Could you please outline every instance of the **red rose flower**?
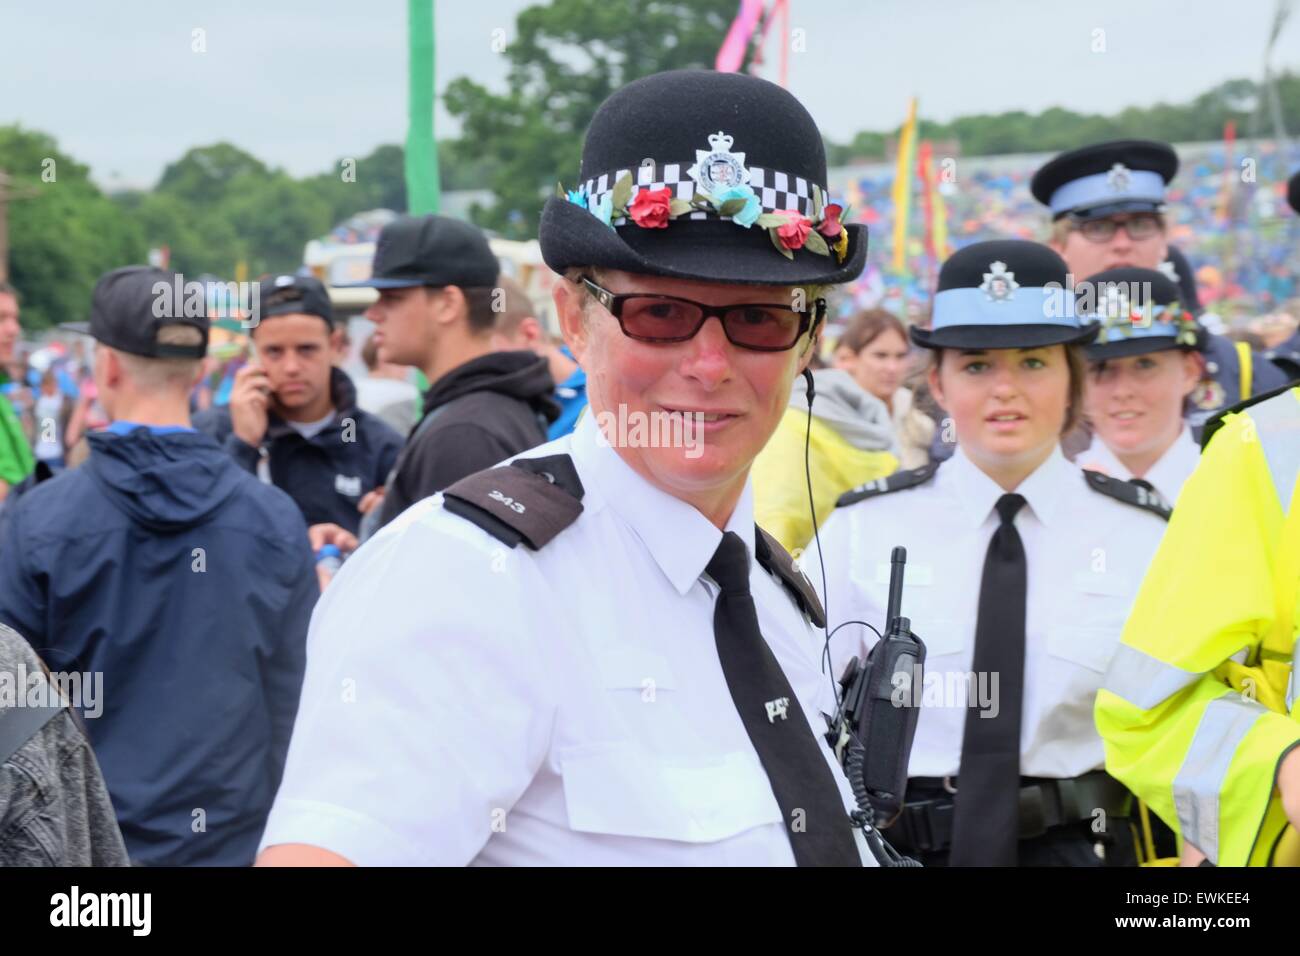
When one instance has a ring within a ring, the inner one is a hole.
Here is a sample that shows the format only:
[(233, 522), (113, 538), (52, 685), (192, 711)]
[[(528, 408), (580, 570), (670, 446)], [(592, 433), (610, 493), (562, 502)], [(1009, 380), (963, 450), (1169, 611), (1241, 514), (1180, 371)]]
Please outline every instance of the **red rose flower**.
[(668, 187), (656, 190), (640, 189), (627, 209), (631, 218), (638, 226), (645, 228), (666, 228), (670, 215), (670, 204), (673, 197), (673, 190)]
[(843, 207), (836, 203), (832, 203), (825, 206), (823, 213), (823, 219), (816, 227), (819, 232), (826, 237), (834, 239), (838, 238), (842, 227), (839, 218), (843, 211)]
[(786, 216), (786, 224), (777, 227), (778, 240), (785, 249), (795, 250), (802, 248), (812, 227), (811, 221), (798, 212), (791, 210), (785, 210), (778, 214)]

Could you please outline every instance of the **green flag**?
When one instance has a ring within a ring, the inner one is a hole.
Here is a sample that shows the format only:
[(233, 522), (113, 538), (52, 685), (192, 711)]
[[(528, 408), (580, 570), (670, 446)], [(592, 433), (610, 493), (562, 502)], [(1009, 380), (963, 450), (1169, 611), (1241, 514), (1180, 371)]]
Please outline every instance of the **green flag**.
[(434, 136), (434, 0), (408, 0), (409, 58), (409, 118), (405, 154), (405, 170), (408, 210), (413, 216), (438, 212), (440, 203), (440, 182), (436, 142)]

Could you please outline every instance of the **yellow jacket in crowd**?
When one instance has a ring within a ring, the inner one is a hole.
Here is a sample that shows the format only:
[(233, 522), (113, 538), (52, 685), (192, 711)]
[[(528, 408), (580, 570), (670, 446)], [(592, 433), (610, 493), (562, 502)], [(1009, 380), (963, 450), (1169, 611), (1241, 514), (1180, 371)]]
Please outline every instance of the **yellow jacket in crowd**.
[(1300, 741), (1300, 725), (1291, 678), (1296, 665), (1300, 591), (1300, 387), (1259, 397), (1224, 417), (1181, 495), (1161, 545), (1151, 564), (1096, 704), (1096, 721), (1106, 747), (1106, 767), (1213, 863), (1221, 866), (1268, 865), (1287, 825), (1274, 780), (1282, 757)]
[[(839, 496), (858, 485), (890, 475), (900, 467), (890, 414), (883, 402), (861, 389), (846, 372), (825, 368), (814, 373), (816, 383), (809, 452), (813, 499), (819, 524), (827, 521)], [(806, 548), (814, 532), (809, 506), (808, 479), (805, 467), (805, 442), (809, 427), (805, 380), (797, 378), (790, 404), (772, 438), (757, 458), (752, 469), (756, 523), (779, 541), (789, 551)]]

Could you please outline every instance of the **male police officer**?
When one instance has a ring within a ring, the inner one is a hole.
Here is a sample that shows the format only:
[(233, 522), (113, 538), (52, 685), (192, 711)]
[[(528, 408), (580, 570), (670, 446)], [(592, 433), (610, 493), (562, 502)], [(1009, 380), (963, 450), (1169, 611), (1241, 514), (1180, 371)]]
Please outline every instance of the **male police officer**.
[(362, 518), (357, 506), (365, 494), (383, 485), (401, 450), (403, 437), (377, 417), (357, 408), (355, 388), (349, 376), (332, 363), (340, 348), (342, 330), (335, 328), (331, 304), (323, 283), (312, 277), (284, 275), (260, 281), (260, 312), (251, 334), (257, 358), (237, 372), (229, 405), (196, 415), (195, 426), (215, 438), (244, 468), (287, 492), (295, 500), (309, 525), (332, 523), (356, 533)]
[(820, 287), (858, 276), (866, 258), (865, 226), (844, 227), (824, 201), (825, 159), (817, 124), (789, 93), (764, 80), (737, 74), (684, 70), (641, 78), (615, 93), (599, 108), (586, 137), (579, 190), (547, 202), (539, 233), (545, 261), (563, 277), (553, 294), (565, 340), (588, 373), (589, 411), (572, 434), (456, 484), (412, 508), (363, 547), (326, 592), (314, 622), (313, 652), (287, 773), (263, 840), (262, 863), (859, 865), (865, 845), (847, 816), (855, 801), (824, 737), (832, 685), (819, 668), (821, 609), (807, 581), (776, 542), (755, 530), (749, 467), (784, 413), (795, 378), (807, 362), (824, 306)]
[[(1128, 267), (1158, 270), (1168, 257), (1165, 215), (1165, 188), (1178, 170), (1178, 157), (1168, 144), (1144, 140), (1122, 140), (1094, 144), (1062, 153), (1037, 170), (1030, 184), (1033, 196), (1050, 209), (1053, 221), (1050, 245), (1065, 259), (1076, 282), (1105, 270)], [(1286, 376), (1263, 357), (1238, 348), (1225, 337), (1208, 334), (1204, 338), (1206, 377), (1192, 399), (1194, 408), (1188, 420), (1198, 430), (1211, 415), (1243, 398), (1243, 390), (1254, 396), (1284, 385)]]

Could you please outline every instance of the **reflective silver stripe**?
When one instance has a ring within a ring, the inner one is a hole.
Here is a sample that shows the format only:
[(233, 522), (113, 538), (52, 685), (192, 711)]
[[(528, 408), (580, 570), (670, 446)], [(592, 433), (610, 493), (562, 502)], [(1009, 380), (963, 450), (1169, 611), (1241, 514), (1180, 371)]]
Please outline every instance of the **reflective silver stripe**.
[(1120, 697), (1129, 703), (1143, 710), (1151, 709), (1202, 677), (1202, 673), (1185, 671), (1122, 643), (1112, 659), (1103, 684), (1104, 689)]
[(1284, 514), (1290, 510), (1292, 497), (1300, 470), (1300, 403), (1291, 389), (1247, 410), (1256, 427), (1256, 431), (1280, 500)]
[(1216, 699), (1207, 705), (1182, 765), (1173, 782), (1173, 794), (1181, 831), (1185, 838), (1204, 853), (1212, 863), (1218, 864), (1220, 793), (1230, 764), (1240, 743), (1259, 718), (1269, 712), (1257, 702), (1245, 699), (1233, 692)]

